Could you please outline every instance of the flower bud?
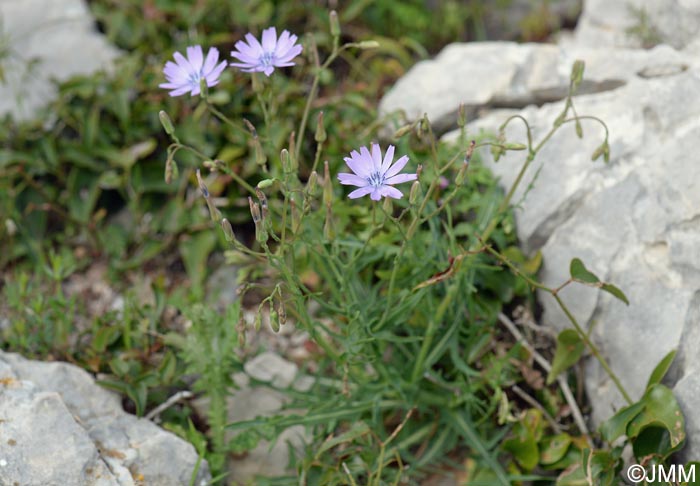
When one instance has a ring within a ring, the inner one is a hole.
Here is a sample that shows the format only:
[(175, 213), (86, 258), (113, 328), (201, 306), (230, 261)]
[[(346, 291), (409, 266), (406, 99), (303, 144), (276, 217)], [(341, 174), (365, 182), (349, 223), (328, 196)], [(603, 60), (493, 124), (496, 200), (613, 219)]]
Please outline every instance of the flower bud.
[(253, 139), (254, 152), (255, 156), (255, 161), (257, 165), (262, 166), (266, 165), (267, 158), (265, 154), (259, 139), (256, 135)]
[(322, 143), (326, 140), (327, 136), (324, 125), (324, 112), (320, 111), (317, 118), (317, 123), (315, 135), (315, 142)]
[(224, 217), (221, 221), (221, 225), (227, 242), (231, 242), (235, 241), (235, 235), (232, 226), (229, 221), (225, 218)]
[(581, 124), (579, 120), (577, 119), (576, 118), (575, 127), (576, 133), (579, 138), (583, 138), (583, 132)]
[(205, 198), (209, 198), (210, 195), (208, 189), (203, 180), (199, 169), (197, 169), (196, 172), (196, 176), (200, 190)]
[(366, 41), (362, 41), (357, 44), (357, 47), (364, 50), (365, 49), (372, 49), (380, 47), (380, 43), (378, 41), (374, 40), (368, 40)]
[(296, 201), (293, 195), (290, 198), (290, 210), (291, 214), (292, 232), (295, 233), (297, 232), (300, 224), (300, 217), (299, 210), (297, 206)]
[(420, 179), (423, 169), (423, 168), (422, 164), (418, 164), (416, 172), (417, 178), (418, 179)]
[(575, 92), (579, 86), (583, 78), (584, 71), (585, 67), (585, 62), (582, 60), (576, 60), (573, 65), (572, 68), (570, 80), (571, 80), (571, 91)]
[(260, 181), (257, 185), (257, 188), (262, 189), (264, 189), (270, 187), (274, 184), (275, 179), (271, 179), (264, 179)]
[(279, 316), (279, 321), (281, 325), (285, 325), (287, 321), (287, 317), (283, 301), (280, 298), (278, 305), (277, 312)]
[(466, 178), (466, 173), (468, 169), (468, 164), (463, 164), (460, 168), (455, 179), (455, 184), (458, 186), (462, 186)]
[(296, 172), (298, 168), (298, 161), (296, 155), (295, 131), (290, 134), (289, 141), (290, 168), (291, 168), (290, 172)]
[(312, 197), (315, 191), (318, 175), (316, 171), (313, 171), (310, 175), (308, 181), (307, 180), (306, 193)]
[(330, 173), (328, 161), (324, 161), (324, 169), (323, 192), (323, 201), (326, 206), (331, 204), (333, 192), (332, 191), (332, 181)]
[(204, 77), (203, 76), (200, 80), (200, 96), (205, 100), (209, 99), (208, 98), (209, 93), (209, 89), (206, 78)]
[(409, 204), (414, 205), (416, 204), (421, 189), (420, 187), (420, 183), (418, 180), (414, 181), (411, 187), (409, 195)]
[(290, 161), (290, 155), (288, 150), (283, 148), (280, 154), (280, 159), (284, 174), (291, 173), (292, 171)]
[(159, 117), (161, 124), (168, 135), (172, 136), (174, 133), (174, 127), (171, 120), (169, 116), (165, 111), (161, 110), (159, 113)]
[(261, 220), (261, 215), (259, 205), (253, 201), (251, 197), (248, 197), (248, 200), (251, 214), (253, 221), (257, 227), (258, 224)]
[(339, 21), (337, 12), (334, 10), (332, 10), (329, 15), (330, 27), (330, 32), (332, 37), (339, 37), (341, 33), (340, 23)]
[(214, 223), (219, 222), (221, 219), (221, 212), (215, 206), (211, 198), (206, 196), (205, 201), (206, 202), (210, 215), (210, 217)]
[(265, 195), (259, 188), (255, 188), (256, 195), (258, 198), (260, 202), (261, 212), (262, 210), (262, 215), (263, 221), (268, 215), (268, 203), (267, 199)]
[(517, 151), (524, 150), (528, 147), (527, 146), (521, 143), (507, 143), (503, 146), (505, 150), (510, 150)]
[(390, 197), (385, 197), (383, 203), (382, 207), (384, 212), (388, 215), (391, 215), (393, 212), (393, 207), (392, 202)]
[(272, 307), (272, 305), (270, 305), (270, 312), (269, 316), (270, 322), (270, 326), (273, 332), (278, 333), (280, 329), (280, 323), (279, 318), (277, 313)]
[(408, 124), (401, 127), (393, 133), (393, 138), (397, 139), (412, 131), (414, 127), (414, 125), (412, 124)]
[(333, 225), (333, 217), (332, 213), (331, 204), (326, 204), (326, 216), (324, 224), (324, 238), (329, 241), (333, 240), (335, 236), (335, 233)]
[(263, 84), (261, 77), (259, 73), (253, 72), (251, 78), (252, 87), (253, 91), (257, 94), (262, 93), (264, 87)]
[(256, 332), (259, 332), (261, 328), (262, 322), (262, 317), (260, 309), (259, 308), (257, 313), (255, 317), (254, 328)]
[(463, 129), (466, 125), (467, 120), (466, 119), (466, 111), (464, 103), (463, 102), (459, 104), (458, 115), (458, 126)]
[(166, 161), (165, 172), (164, 177), (166, 184), (171, 184), (172, 180), (178, 178), (179, 172), (178, 166), (176, 162), (173, 157), (174, 154), (169, 154), (168, 158)]

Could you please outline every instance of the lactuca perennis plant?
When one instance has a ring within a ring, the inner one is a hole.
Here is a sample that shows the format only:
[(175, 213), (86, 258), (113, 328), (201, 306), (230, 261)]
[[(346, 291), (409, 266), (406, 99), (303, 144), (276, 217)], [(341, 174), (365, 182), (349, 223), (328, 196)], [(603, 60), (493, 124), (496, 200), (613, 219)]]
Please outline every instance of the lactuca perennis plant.
[[(317, 114), (314, 138), (305, 136), (318, 94), (320, 76), (343, 51), (374, 46), (371, 41), (341, 45), (338, 15), (330, 14), (330, 51), (323, 62), (316, 45), (311, 45), (311, 85), (295, 131), (276, 140), (289, 140), (278, 156), (271, 152), (274, 117), (280, 109), (270, 91), (272, 84), (253, 77), (253, 88), (263, 118), (238, 121), (244, 114), (228, 117), (213, 106), (206, 89), (199, 90), (206, 108), (230, 128), (249, 133), (249, 148), (259, 170), (253, 177), (241, 178), (235, 166), (180, 142), (168, 117), (163, 115), (164, 127), (173, 140), (168, 152), (169, 164), (179, 149), (198, 155), (214, 175), (208, 178), (198, 173), (198, 183), (213, 220), (222, 226), (225, 238), (233, 245), (227, 257), (256, 269), (258, 277), (244, 281), (239, 291), (261, 299), (254, 327), (259, 330), (266, 313), (274, 332), (291, 320), (312, 339), (319, 372), (312, 389), (305, 393), (291, 392), (294, 408), (307, 410), (304, 414), (287, 414), (228, 425), (238, 435), (232, 447), (253, 446), (259, 438), (275, 438), (287, 427), (303, 423), (314, 435), (305, 455), (294, 459), (299, 477), (323, 484), (377, 484), (415, 477), (448, 458), (469, 456), (469, 478), (504, 486), (533, 473), (563, 485), (570, 478), (594, 481), (616, 476), (621, 458), (615, 449), (596, 449), (583, 421), (577, 421), (582, 437), (560, 433), (556, 422), (544, 426), (545, 407), (523, 410), (516, 363), (525, 359), (522, 348), (499, 343), (497, 325), (503, 304), (514, 302), (517, 277), (542, 288), (533, 275), (537, 269), (516, 248), (508, 211), (514, 192), (540, 150), (562, 126), (572, 122), (582, 136), (581, 121), (597, 118), (576, 115), (572, 99), (583, 74), (583, 63), (575, 63), (565, 109), (542, 140), (535, 144), (528, 122), (517, 114), (502, 125), (520, 119), (526, 126), (527, 143), (506, 142), (504, 135), (480, 141), (467, 141), (463, 116), (459, 123), (465, 133), (457, 149), (438, 144), (427, 116), (402, 128), (384, 154), (378, 143), (368, 142), (359, 148), (329, 138), (324, 118), (332, 114), (332, 105)], [(236, 45), (234, 66), (254, 74), (262, 72), (271, 79), (277, 67), (288, 66), (302, 50), (293, 35), (266, 29), (260, 43), (251, 35)], [(525, 160), (513, 186), (502, 198), (489, 174), (478, 164), (479, 148), (489, 146), (496, 157), (508, 151), (525, 151)], [(207, 187), (220, 172), (238, 183), (241, 194), (230, 196), (234, 205), (248, 206), (255, 228), (255, 238), (223, 215)], [(551, 292), (572, 321), (574, 336), (600, 360), (625, 397), (629, 396), (586, 333), (570, 313), (554, 288)], [(587, 274), (576, 264), (570, 281), (591, 284), (624, 299), (622, 291)], [(333, 143), (344, 148), (346, 172), (338, 154), (326, 150)], [(345, 198), (335, 181), (355, 187)], [(412, 182), (407, 199), (395, 185)], [(564, 400), (558, 388), (549, 391), (552, 402)], [(596, 155), (609, 156), (607, 136)], [(634, 440), (642, 434), (626, 425), (629, 439)], [(568, 367), (558, 363), (551, 373), (554, 378)], [(590, 468), (592, 458), (604, 462), (604, 467)], [(408, 169), (409, 157), (420, 164)], [(641, 409), (654, 413), (649, 401)], [(240, 344), (245, 346), (245, 333), (240, 332)]]

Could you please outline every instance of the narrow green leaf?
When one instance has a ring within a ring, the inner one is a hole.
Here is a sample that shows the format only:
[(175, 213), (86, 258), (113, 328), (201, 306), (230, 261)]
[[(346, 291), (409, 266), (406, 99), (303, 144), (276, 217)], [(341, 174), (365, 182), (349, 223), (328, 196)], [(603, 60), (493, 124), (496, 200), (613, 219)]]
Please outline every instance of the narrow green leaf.
[(647, 389), (656, 384), (660, 383), (668, 371), (678, 351), (673, 350), (666, 355), (657, 365), (651, 374), (648, 381), (646, 388)]
[(559, 374), (566, 370), (578, 362), (585, 348), (585, 346), (577, 332), (572, 329), (567, 329), (560, 332), (557, 338), (557, 343), (554, 358), (552, 363), (552, 367), (547, 377), (547, 383), (548, 385), (554, 382)]
[(594, 274), (590, 272), (579, 258), (574, 258), (570, 264), (570, 274), (572, 279), (585, 283), (596, 284), (600, 282), (600, 279)]
[(623, 302), (627, 305), (629, 305), (629, 301), (625, 294), (617, 287), (608, 283), (606, 283), (601, 286), (602, 290), (607, 292), (611, 294), (615, 297)]

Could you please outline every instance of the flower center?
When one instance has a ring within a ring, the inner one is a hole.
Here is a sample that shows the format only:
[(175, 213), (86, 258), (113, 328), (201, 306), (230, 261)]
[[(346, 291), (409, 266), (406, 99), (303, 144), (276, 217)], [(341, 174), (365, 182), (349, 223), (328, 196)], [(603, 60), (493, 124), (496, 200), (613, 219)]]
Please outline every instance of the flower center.
[(384, 184), (385, 178), (383, 174), (379, 172), (373, 172), (367, 179), (368, 183), (373, 187), (377, 188), (383, 186)]
[(264, 52), (260, 58), (260, 63), (265, 67), (272, 65), (275, 59), (275, 55), (274, 52)]
[(198, 85), (200, 84), (201, 76), (201, 72), (199, 71), (195, 71), (189, 75), (189, 81), (191, 84)]

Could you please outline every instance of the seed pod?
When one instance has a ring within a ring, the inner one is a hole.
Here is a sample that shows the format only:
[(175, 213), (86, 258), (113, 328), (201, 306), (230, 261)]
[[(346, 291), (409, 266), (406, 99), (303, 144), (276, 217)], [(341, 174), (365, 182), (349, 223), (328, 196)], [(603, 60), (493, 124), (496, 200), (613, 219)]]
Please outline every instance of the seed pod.
[(292, 230), (294, 234), (298, 231), (300, 223), (300, 217), (299, 210), (296, 203), (294, 196), (290, 196), (290, 208), (291, 216)]
[(280, 159), (284, 174), (291, 173), (292, 171), (290, 161), (290, 155), (288, 150), (283, 148), (280, 154)]
[(281, 325), (285, 325), (287, 321), (287, 317), (283, 301), (280, 298), (278, 305), (277, 312), (279, 316), (279, 321)]
[(251, 214), (253, 221), (256, 225), (261, 221), (261, 215), (259, 205), (253, 201), (251, 197), (248, 197), (248, 200)]

